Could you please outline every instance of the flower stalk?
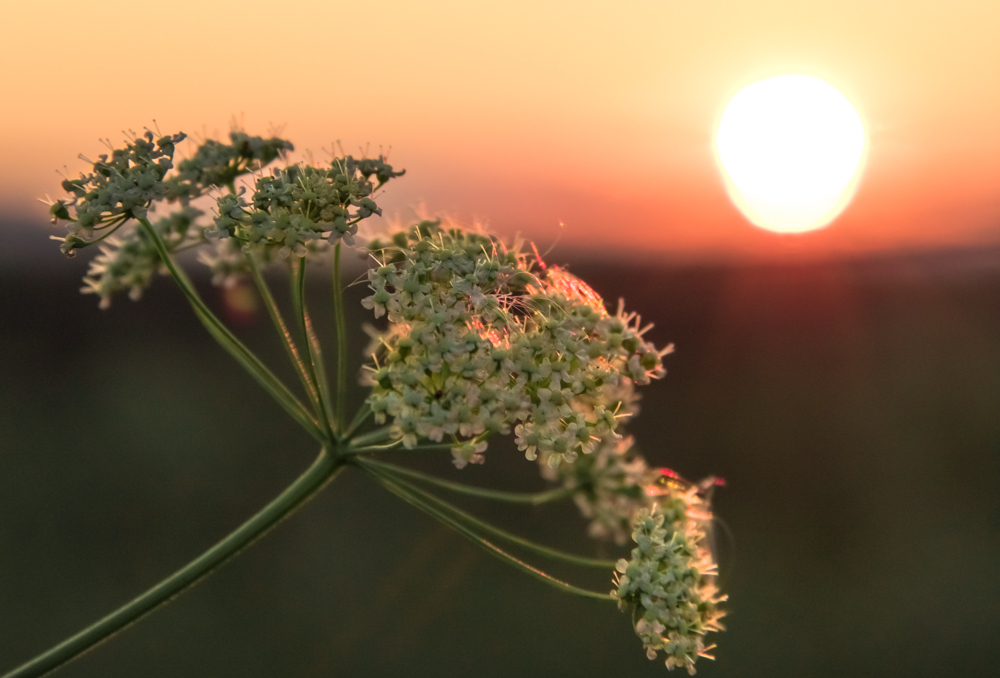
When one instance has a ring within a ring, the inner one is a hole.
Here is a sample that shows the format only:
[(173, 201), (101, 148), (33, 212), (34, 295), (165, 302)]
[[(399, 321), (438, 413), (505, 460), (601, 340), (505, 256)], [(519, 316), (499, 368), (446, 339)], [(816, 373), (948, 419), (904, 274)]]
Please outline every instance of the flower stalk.
[(578, 587), (558, 579), (520, 560), (484, 538), (455, 518), (426, 501), (419, 492), (402, 484), (397, 481), (379, 473), (373, 475), (382, 486), (408, 503), (453, 529), (461, 535), (493, 556), (536, 579), (559, 590), (587, 598), (609, 601), (614, 600), (612, 596)]
[[(548, 558), (585, 567), (594, 567), (610, 571), (616, 566), (616, 561), (580, 556), (542, 545), (506, 531), (479, 519), (447, 502), (405, 481), (392, 471), (387, 470), (387, 465), (378, 464), (362, 458), (356, 462), (379, 479), (386, 479), (405, 488), (409, 492), (430, 506), (473, 528), (488, 533), (533, 552)], [(467, 494), (476, 494), (481, 497), (496, 499), (497, 495), (490, 496), (480, 493), (480, 489), (449, 482), (450, 489)]]
[(322, 412), (317, 388), (305, 363), (283, 318), (271, 292), (253, 256), (247, 252), (246, 257), (248, 267), (265, 307), (273, 323), (288, 357), (300, 380), (309, 400), (314, 408), (314, 414), (318, 417)]
[(393, 475), (407, 477), (460, 494), (496, 501), (536, 506), (572, 497), (573, 491), (569, 488), (559, 488), (534, 493), (512, 492), (476, 487), (461, 483), (450, 481), (411, 469), (369, 458), (361, 458), (358, 463), (362, 465), (387, 472)]
[(247, 369), (250, 373), (278, 402), (286, 411), (316, 439), (324, 443), (328, 442), (320, 428), (318, 423), (281, 381), (241, 342), (231, 332), (211, 311), (200, 297), (184, 271), (178, 267), (169, 253), (161, 237), (146, 219), (142, 218), (139, 222), (153, 243), (156, 250), (170, 274), (194, 309), (198, 317), (217, 341)]
[[(340, 267), (341, 243), (334, 245), (332, 288), (336, 329), (337, 367), (336, 421), (340, 422), (342, 427), (346, 420), (347, 380), (347, 333), (344, 306), (343, 284)], [(353, 431), (356, 425), (352, 424), (349, 430)], [(340, 433), (347, 434), (343, 429)]]
[(306, 265), (304, 256), (291, 262), (293, 277), (292, 292), (293, 304), (299, 325), (299, 331), (307, 348), (308, 360), (306, 364), (311, 380), (317, 387), (317, 415), (320, 417), (327, 435), (333, 440), (340, 440), (339, 429), (331, 404), (328, 379), (322, 357), (322, 350), (318, 339), (315, 334), (305, 301)]
[(212, 573), (301, 507), (337, 475), (344, 467), (343, 461), (323, 448), (313, 463), (301, 476), (260, 511), (204, 553), (138, 597), (47, 651), (6, 674), (1, 678), (36, 678), (47, 674), (81, 655), (168, 602)]

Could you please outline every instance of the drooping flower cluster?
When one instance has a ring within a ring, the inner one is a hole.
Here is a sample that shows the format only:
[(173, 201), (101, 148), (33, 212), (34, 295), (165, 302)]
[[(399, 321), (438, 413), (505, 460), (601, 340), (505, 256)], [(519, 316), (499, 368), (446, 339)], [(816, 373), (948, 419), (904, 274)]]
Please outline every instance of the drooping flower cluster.
[(638, 510), (651, 504), (645, 489), (657, 478), (658, 472), (648, 466), (644, 458), (636, 452), (632, 436), (619, 438), (609, 437), (602, 440), (591, 454), (578, 457), (574, 464), (563, 464), (555, 468), (542, 464), (542, 476), (549, 480), (561, 482), (564, 487), (573, 491), (573, 498), (583, 516), (591, 521), (588, 530), (590, 536), (599, 539), (609, 539), (619, 544), (624, 544), (632, 528), (632, 521)]
[[(166, 196), (168, 190), (163, 178), (173, 166), (173, 156), (176, 145), (186, 137), (183, 133), (158, 137), (148, 130), (144, 134), (127, 140), (124, 148), (111, 150), (111, 154), (100, 154), (98, 161), (92, 163), (93, 173), (81, 174), (78, 179), (65, 179), (62, 184), (63, 189), (74, 196), (69, 201), (59, 200), (52, 203), (50, 211), (54, 221), (68, 220), (68, 234), (62, 241), (61, 251), (69, 255), (90, 243), (99, 231), (114, 228), (130, 218), (144, 218), (151, 203)], [(74, 210), (74, 217), (70, 215), (69, 208)]]
[[(131, 229), (124, 233), (120, 232), (106, 239), (101, 245), (100, 254), (91, 261), (84, 282), (83, 293), (99, 295), (101, 308), (109, 308), (113, 294), (128, 288), (130, 298), (137, 301), (156, 273), (161, 271), (163, 263), (149, 235), (143, 229)], [(151, 224), (170, 252), (187, 243), (197, 243), (201, 240), (200, 230), (191, 226), (203, 213), (199, 210), (188, 206)]]
[(629, 560), (622, 559), (617, 562), (616, 588), (611, 591), (622, 609), (632, 608), (635, 628), (651, 660), (663, 651), (667, 668), (683, 667), (694, 675), (697, 657), (713, 658), (708, 653), (714, 645), (705, 646), (704, 637), (709, 632), (723, 630), (719, 620), (724, 614), (718, 605), (725, 600), (714, 584), (717, 568), (710, 546), (708, 534), (712, 518), (709, 496), (714, 477), (697, 484), (688, 483), (664, 469), (662, 479), (648, 488), (648, 493), (657, 498), (653, 506), (639, 510), (634, 519), (632, 538), (636, 543)]
[(381, 210), (371, 196), (386, 180), (403, 175), (405, 171), (396, 171), (380, 156), (376, 159), (356, 159), (351, 156), (333, 159), (328, 167), (314, 167), (307, 165), (293, 165), (259, 178), (249, 202), (242, 192), (225, 194), (219, 198), (214, 228), (205, 234), (210, 238), (231, 237), (247, 248), (277, 250), (280, 256), (305, 256), (308, 252), (307, 245), (323, 238), (332, 244), (342, 240), (351, 246), (360, 221), (374, 214), (381, 214)]
[[(208, 268), (212, 275), (211, 280), (212, 284), (219, 287), (231, 288), (239, 284), (250, 272), (250, 263), (248, 259), (248, 253), (243, 250), (238, 241), (231, 238), (221, 238), (209, 242), (209, 247), (201, 249), (198, 253), (197, 260)], [(261, 268), (272, 263), (274, 259), (274, 251), (262, 250), (253, 253), (257, 266)]]
[(592, 452), (604, 437), (614, 437), (622, 402), (611, 398), (624, 377), (641, 384), (663, 375), (660, 352), (642, 338), (635, 315), (608, 315), (601, 299), (583, 282), (566, 272), (509, 249), (497, 238), (425, 221), (405, 233), (396, 234), (391, 245), (374, 242), (371, 248), (380, 265), (368, 271), (372, 294), (362, 302), (377, 316), (388, 315), (391, 330), (383, 337), (385, 355), (371, 376), (373, 387), (369, 402), (378, 421), (391, 417), (393, 436), (412, 448), (421, 437), (436, 441), (451, 436), (456, 466), (482, 462), (486, 434), (514, 430), (519, 448), (530, 460), (540, 457), (552, 467)]

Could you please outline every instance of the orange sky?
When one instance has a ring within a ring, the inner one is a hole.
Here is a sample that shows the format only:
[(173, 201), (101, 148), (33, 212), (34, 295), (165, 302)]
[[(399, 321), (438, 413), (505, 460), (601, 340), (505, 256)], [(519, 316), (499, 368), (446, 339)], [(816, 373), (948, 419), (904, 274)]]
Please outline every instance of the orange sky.
[[(162, 131), (226, 132), (232, 115), (243, 114), (248, 132), (264, 133), (277, 122), (300, 149), (321, 150), (340, 138), (349, 151), (366, 142), (393, 147), (391, 160), (409, 173), (386, 193), (384, 204), (406, 216), (422, 201), (429, 212), (447, 211), (463, 219), (483, 218), (497, 230), (547, 242), (561, 230), (566, 248), (606, 247), (653, 256), (708, 257), (765, 256), (1000, 241), (1000, 2), (848, 1), (827, 2), (726, 0), (693, 2), (377, 2), (371, 3), (180, 0), (170, 3), (36, 1), (3, 10), (0, 87), (0, 199), (8, 214), (40, 214), (33, 197), (59, 189), (54, 167), (83, 168), (75, 154), (99, 154), (98, 136), (119, 140), (121, 128), (139, 129), (156, 118)], [(729, 201), (713, 158), (710, 137), (728, 97), (753, 80), (789, 71), (815, 75), (834, 83), (858, 108), (871, 133), (868, 163), (853, 204), (824, 232), (778, 237), (750, 226)]]

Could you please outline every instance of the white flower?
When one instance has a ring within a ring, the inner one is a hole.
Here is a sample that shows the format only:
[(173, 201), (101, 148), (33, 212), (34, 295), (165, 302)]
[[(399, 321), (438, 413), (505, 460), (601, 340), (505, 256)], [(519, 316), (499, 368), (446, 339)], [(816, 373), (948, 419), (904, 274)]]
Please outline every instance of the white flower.
[(480, 440), (481, 433), (515, 430), (518, 446), (528, 459), (542, 458), (547, 465), (557, 466), (593, 452), (598, 441), (617, 438), (620, 383), (645, 383), (663, 373), (658, 352), (642, 338), (635, 315), (609, 316), (597, 294), (578, 279), (554, 267), (535, 274), (536, 260), (511, 250), (494, 237), (425, 221), (393, 237), (391, 246), (373, 243), (373, 256), (378, 264), (367, 273), (372, 294), (362, 302), (379, 317), (386, 314), (393, 325), (385, 341), (384, 378), (375, 381), (370, 401), (376, 413), (389, 410), (373, 405), (404, 387), (420, 392), (421, 399), (407, 399), (408, 415), (426, 423), (415, 429), (420, 436), (438, 435), (434, 406), (452, 414), (460, 438)]
[[(100, 248), (100, 254), (91, 261), (84, 281), (83, 293), (100, 295), (100, 308), (108, 308), (115, 293), (126, 290), (133, 301), (138, 300), (157, 272), (161, 272), (162, 262), (153, 242), (144, 230), (130, 227), (106, 239)], [(153, 228), (163, 241), (169, 252), (180, 246), (198, 242), (200, 229), (192, 224), (203, 213), (191, 207), (186, 207), (153, 223)]]
[(634, 518), (632, 537), (636, 544), (629, 560), (622, 559), (616, 564), (615, 588), (611, 592), (622, 608), (634, 608), (635, 629), (651, 660), (663, 651), (667, 668), (683, 667), (694, 675), (697, 657), (713, 658), (708, 652), (713, 646), (704, 644), (705, 633), (724, 629), (719, 621), (724, 612), (717, 606), (726, 599), (715, 587), (716, 565), (705, 535), (711, 520), (708, 491), (715, 479), (693, 485), (671, 475), (664, 481), (649, 488), (657, 501), (648, 509), (641, 509)]

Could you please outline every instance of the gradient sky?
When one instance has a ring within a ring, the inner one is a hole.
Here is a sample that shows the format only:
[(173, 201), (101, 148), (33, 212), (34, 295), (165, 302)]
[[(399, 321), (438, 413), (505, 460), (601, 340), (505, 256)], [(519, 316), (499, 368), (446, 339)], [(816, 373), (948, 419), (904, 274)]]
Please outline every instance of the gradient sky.
[[(0, 84), (0, 201), (7, 215), (43, 217), (35, 196), (59, 193), (55, 168), (83, 169), (76, 153), (97, 156), (100, 136), (120, 141), (122, 128), (141, 129), (155, 118), (162, 132), (181, 130), (195, 136), (225, 134), (234, 115), (254, 134), (283, 124), (285, 136), (320, 157), (336, 138), (350, 151), (365, 144), (392, 146), (391, 161), (409, 171), (384, 197), (389, 210), (408, 220), (421, 203), (428, 213), (448, 212), (463, 220), (483, 219), (498, 231), (548, 242), (561, 233), (563, 246), (682, 257), (777, 256), (1000, 242), (1000, 1), (976, 0), (956, 3), (909, 0), (633, 2), (400, 2), (264, 1), (80, 2), (35, 0), (4, 8)], [(868, 163), (852, 205), (824, 232), (779, 237), (752, 227), (729, 201), (712, 154), (711, 137), (724, 105), (740, 87), (762, 77), (791, 72), (812, 74), (835, 84), (858, 108), (871, 134)]]

